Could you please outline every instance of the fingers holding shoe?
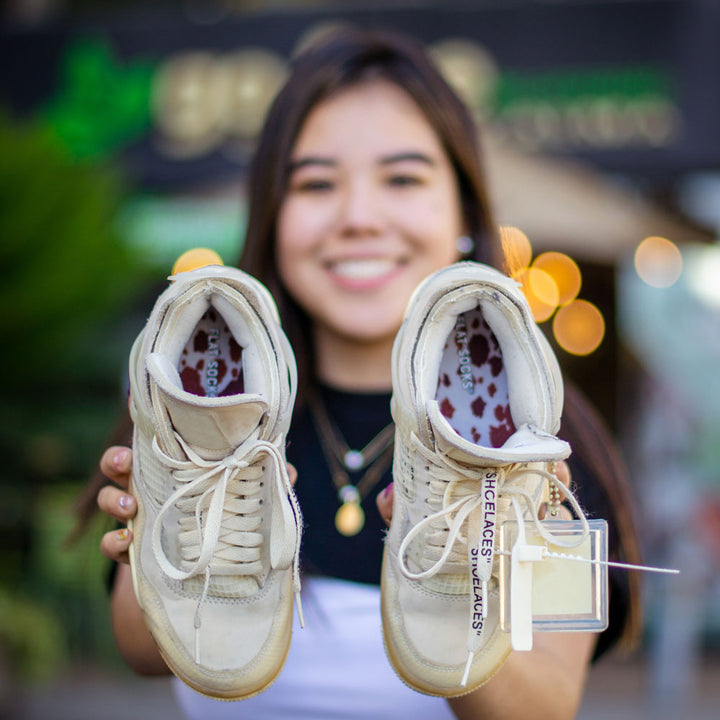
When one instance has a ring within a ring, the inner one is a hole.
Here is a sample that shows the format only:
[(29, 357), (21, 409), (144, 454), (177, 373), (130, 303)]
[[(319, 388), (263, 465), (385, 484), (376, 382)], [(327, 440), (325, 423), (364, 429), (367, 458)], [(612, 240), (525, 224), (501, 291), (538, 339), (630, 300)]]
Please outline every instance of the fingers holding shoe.
[(99, 491), (97, 499), (98, 506), (104, 513), (121, 522), (126, 522), (136, 514), (137, 506), (135, 498), (127, 492), (129, 484), (132, 462), (132, 451), (126, 447), (110, 447), (103, 455), (100, 462), (100, 469), (105, 476), (119, 487), (112, 485), (106, 485)]
[(572, 481), (571, 474), (569, 466), (567, 462), (563, 460), (556, 462), (555, 469), (555, 474), (559, 481), (563, 483), (566, 487), (570, 489)]
[[(118, 486), (108, 485), (102, 487), (97, 496), (97, 504), (101, 511), (120, 523), (126, 523), (135, 516), (137, 509), (137, 503), (134, 497), (127, 492), (132, 464), (132, 453), (129, 448), (116, 446), (106, 450), (101, 459), (100, 464), (101, 472)], [(132, 538), (130, 531), (126, 527), (106, 533), (101, 540), (101, 553), (115, 562), (128, 562), (128, 548)]]
[(128, 488), (132, 464), (132, 452), (129, 447), (118, 446), (114, 446), (107, 449), (103, 454), (100, 461), (100, 468), (104, 476), (118, 485), (126, 489)]
[(116, 530), (105, 533), (101, 540), (100, 547), (102, 554), (109, 559), (118, 563), (129, 563), (128, 549), (132, 539), (132, 533), (126, 528)]
[(137, 510), (137, 503), (134, 497), (121, 488), (107, 485), (100, 490), (97, 497), (97, 503), (100, 510), (117, 521), (124, 523), (133, 518)]
[(385, 524), (389, 527), (392, 519), (393, 499), (393, 483), (391, 483), (376, 497), (376, 502), (378, 510)]

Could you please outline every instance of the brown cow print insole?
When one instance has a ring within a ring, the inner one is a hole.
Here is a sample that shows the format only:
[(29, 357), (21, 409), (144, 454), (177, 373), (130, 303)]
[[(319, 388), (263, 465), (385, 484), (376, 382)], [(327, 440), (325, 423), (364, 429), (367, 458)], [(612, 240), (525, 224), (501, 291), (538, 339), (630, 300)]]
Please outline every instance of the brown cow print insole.
[(183, 388), (186, 392), (201, 396), (214, 397), (244, 393), (244, 381), (242, 365), (242, 348), (236, 341), (224, 320), (215, 310), (209, 309), (198, 323), (191, 337), (182, 352), (180, 363), (179, 372)]
[(510, 412), (508, 386), (501, 349), (492, 331), (484, 319), (480, 308), (460, 314), (457, 318), (455, 325), (446, 342), (440, 368), (436, 398), (441, 412), (456, 432), (466, 440), (481, 446), (499, 448), (516, 431)]

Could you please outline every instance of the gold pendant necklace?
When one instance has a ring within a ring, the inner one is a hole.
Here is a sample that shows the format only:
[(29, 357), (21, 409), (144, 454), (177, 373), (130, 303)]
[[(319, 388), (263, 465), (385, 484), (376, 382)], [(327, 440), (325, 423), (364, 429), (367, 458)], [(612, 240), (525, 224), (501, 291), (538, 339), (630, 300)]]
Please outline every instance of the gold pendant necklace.
[(341, 504), (335, 515), (335, 526), (339, 533), (347, 537), (353, 536), (360, 532), (364, 526), (365, 520), (365, 513), (360, 504), (361, 500), (356, 486), (348, 484), (341, 487), (338, 493)]
[[(352, 450), (347, 444), (337, 428), (331, 421), (320, 397), (314, 393), (309, 403), (318, 433), (325, 458), (328, 464), (333, 482), (337, 490), (340, 505), (335, 515), (335, 526), (339, 533), (347, 537), (357, 535), (365, 525), (365, 513), (360, 504), (375, 486), (391, 463), (394, 435), (394, 426), (392, 422), (382, 429), (362, 450)], [(347, 471), (357, 471), (368, 468), (356, 485), (352, 483)]]

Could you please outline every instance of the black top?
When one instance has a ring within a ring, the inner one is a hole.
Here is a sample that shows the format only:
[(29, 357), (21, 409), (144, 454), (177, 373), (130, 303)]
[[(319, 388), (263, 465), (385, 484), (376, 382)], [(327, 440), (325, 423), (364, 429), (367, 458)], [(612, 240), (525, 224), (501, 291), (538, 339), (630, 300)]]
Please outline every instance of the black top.
[[(363, 529), (356, 536), (346, 537), (337, 532), (334, 522), (335, 514), (340, 504), (309, 408), (306, 404), (296, 412), (288, 437), (287, 458), (298, 470), (298, 479), (295, 489), (303, 513), (304, 531), (301, 552), (303, 571), (363, 583), (379, 584), (383, 549), (383, 539), (386, 527), (377, 510), (376, 497), (392, 480), (390, 467), (362, 503), (366, 519)], [(350, 393), (319, 385), (318, 389), (329, 416), (351, 448), (362, 448), (391, 421), (389, 393)], [(609, 524), (610, 557), (614, 556), (613, 547), (616, 537), (611, 505), (590, 468), (578, 457), (572, 454), (568, 461), (577, 499), (589, 518), (604, 518)], [(612, 645), (621, 634), (628, 605), (628, 590), (623, 571), (611, 570), (609, 576), (611, 602), (609, 627), (598, 640), (596, 658)], [(349, 473), (351, 482), (356, 483), (364, 472)]]
[[(288, 461), (298, 469), (298, 478), (295, 489), (303, 515), (304, 529), (301, 551), (303, 571), (365, 583), (379, 584), (385, 525), (377, 510), (376, 497), (391, 481), (391, 468), (387, 470), (361, 503), (365, 514), (365, 526), (356, 536), (348, 537), (341, 535), (335, 527), (335, 514), (340, 504), (310, 411), (306, 405), (296, 413), (289, 432), (286, 452)], [(325, 405), (329, 417), (336, 426), (350, 448), (362, 448), (392, 420), (390, 410), (390, 395), (386, 393), (353, 394), (320, 386), (318, 390)], [(356, 484), (366, 471), (348, 472), (351, 483)]]

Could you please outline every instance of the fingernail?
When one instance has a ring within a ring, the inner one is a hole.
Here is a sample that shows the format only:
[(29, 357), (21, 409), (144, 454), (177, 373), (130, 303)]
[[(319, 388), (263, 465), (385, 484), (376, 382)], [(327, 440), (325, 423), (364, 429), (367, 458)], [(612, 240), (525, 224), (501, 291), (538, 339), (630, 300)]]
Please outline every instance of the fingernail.
[(392, 482), (382, 491), (381, 495), (382, 493), (383, 498), (387, 497), (393, 486)]
[(132, 497), (128, 495), (122, 495), (118, 500), (119, 506), (123, 509), (128, 509), (130, 506), (132, 501)]
[(125, 466), (126, 461), (128, 456), (128, 450), (119, 450), (113, 458), (113, 466), (118, 470), (122, 470)]
[(117, 532), (116, 536), (119, 541), (126, 541), (129, 536), (129, 532), (127, 528), (123, 528)]

